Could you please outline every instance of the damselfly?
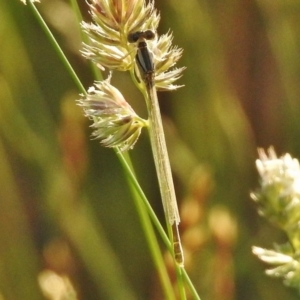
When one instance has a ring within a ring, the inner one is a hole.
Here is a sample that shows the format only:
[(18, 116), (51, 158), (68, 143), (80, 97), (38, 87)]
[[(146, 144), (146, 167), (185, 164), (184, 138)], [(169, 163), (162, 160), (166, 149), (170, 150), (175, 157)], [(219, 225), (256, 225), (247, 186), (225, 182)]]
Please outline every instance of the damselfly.
[(167, 220), (171, 227), (172, 231), (173, 246), (175, 259), (178, 264), (182, 266), (184, 261), (183, 254), (178, 227), (180, 220), (176, 198), (173, 181), (167, 149), (165, 139), (155, 85), (155, 69), (153, 55), (149, 49), (147, 44), (147, 40), (151, 40), (155, 38), (155, 33), (149, 30), (132, 33), (128, 35), (128, 41), (131, 43), (137, 43), (137, 51), (135, 59), (141, 78), (145, 84), (147, 92), (147, 104), (149, 116), (150, 129), (149, 130), (150, 136), (158, 179), (161, 192), (162, 201)]
[(137, 64), (140, 74), (145, 82), (147, 87), (152, 88), (154, 85), (154, 71), (153, 54), (149, 51), (146, 40), (150, 40), (154, 39), (155, 35), (154, 31), (149, 30), (145, 31), (141, 31), (133, 33), (128, 36), (128, 42), (133, 43), (137, 42), (136, 64)]

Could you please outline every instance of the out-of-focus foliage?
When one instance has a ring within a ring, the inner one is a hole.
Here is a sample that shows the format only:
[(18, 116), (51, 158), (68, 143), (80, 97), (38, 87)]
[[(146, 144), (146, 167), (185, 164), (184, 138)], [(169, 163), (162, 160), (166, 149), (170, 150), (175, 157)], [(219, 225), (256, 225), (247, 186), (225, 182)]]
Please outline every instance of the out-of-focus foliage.
[[(300, 0), (237, 0), (233, 1), (201, 0), (157, 0), (156, 5), (162, 17), (159, 33), (166, 33), (169, 28), (174, 32), (174, 43), (185, 50), (179, 65), (188, 67), (179, 83), (186, 86), (173, 93), (159, 95), (162, 111), (166, 118), (165, 125), (182, 217), (181, 231), (186, 254), (186, 266), (203, 300), (297, 299), (298, 294), (262, 274), (264, 268), (251, 253), (251, 246), (255, 244), (269, 249), (274, 241), (281, 242), (281, 235), (258, 217), (254, 205), (249, 198), (249, 191), (255, 187), (257, 181), (254, 166), (256, 147), (267, 147), (271, 144), (280, 152), (289, 152), (295, 157), (300, 157), (299, 131), (300, 93)], [(74, 105), (79, 93), (27, 6), (16, 0), (0, 0), (0, 30), (1, 34), (0, 69), (0, 206), (0, 292), (4, 299), (43, 299), (40, 276), (48, 269), (60, 276), (55, 282), (71, 284), (76, 292), (68, 294), (75, 299), (161, 299), (154, 271), (131, 197), (118, 160), (112, 151), (101, 148), (97, 142), (88, 140), (91, 132), (80, 108)], [(42, 0), (38, 7), (85, 86), (90, 86), (93, 79), (89, 67), (79, 54), (80, 46), (79, 29), (68, 1), (56, 0)], [(162, 210), (148, 140), (143, 134), (131, 155), (142, 187), (163, 221)], [(115, 74), (114, 78), (135, 110), (145, 115), (143, 99), (131, 86), (127, 77)], [(89, 20), (85, 1), (79, 1), (85, 20)]]

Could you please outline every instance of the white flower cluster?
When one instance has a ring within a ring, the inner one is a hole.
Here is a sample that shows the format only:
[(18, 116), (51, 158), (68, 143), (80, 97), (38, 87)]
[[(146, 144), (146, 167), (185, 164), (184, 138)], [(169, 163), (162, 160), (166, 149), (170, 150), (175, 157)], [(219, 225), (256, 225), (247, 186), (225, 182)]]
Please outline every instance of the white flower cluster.
[(275, 250), (270, 250), (257, 247), (252, 248), (253, 253), (266, 263), (273, 267), (267, 270), (266, 274), (273, 277), (281, 277), (286, 285), (300, 289), (299, 287), (300, 277), (300, 262), (299, 258), (300, 248), (300, 168), (299, 161), (288, 154), (278, 157), (273, 148), (269, 148), (267, 153), (263, 150), (259, 150), (259, 159), (257, 159), (256, 164), (261, 180), (261, 188), (250, 195), (258, 204), (260, 213), (284, 231), (288, 237), (288, 243), (281, 245), (275, 244)]
[(95, 139), (99, 139), (101, 144), (106, 147), (119, 147), (120, 151), (126, 151), (132, 148), (136, 142), (141, 132), (142, 127), (146, 126), (146, 121), (138, 117), (137, 115), (131, 107), (125, 100), (119, 90), (110, 84), (110, 76), (109, 78), (100, 82), (96, 82), (93, 86), (88, 89), (88, 94), (78, 101), (80, 106), (83, 107), (86, 116), (90, 118), (93, 122), (91, 126), (94, 130), (92, 135)]
[(264, 216), (281, 228), (285, 230), (288, 228), (295, 227), (298, 221), (300, 223), (300, 217), (298, 217), (298, 211), (300, 211), (300, 170), (299, 161), (288, 154), (278, 157), (277, 156), (273, 148), (269, 148), (267, 153), (263, 150), (259, 150), (259, 158), (256, 162), (256, 165), (261, 178), (261, 188), (254, 193), (251, 194), (252, 199), (256, 201), (259, 205), (259, 213)]
[[(26, 5), (27, 4), (26, 1), (27, 0), (19, 0)], [(38, 0), (29, 0), (33, 3), (34, 2), (41, 2)]]
[(300, 194), (300, 168), (299, 161), (296, 159), (291, 157), (288, 153), (278, 158), (273, 148), (270, 148), (267, 155), (263, 149), (259, 150), (259, 157), (261, 158), (256, 160), (256, 166), (259, 173), (261, 177), (261, 181), (262, 187), (269, 185), (280, 183), (282, 186), (282, 195), (286, 194)]

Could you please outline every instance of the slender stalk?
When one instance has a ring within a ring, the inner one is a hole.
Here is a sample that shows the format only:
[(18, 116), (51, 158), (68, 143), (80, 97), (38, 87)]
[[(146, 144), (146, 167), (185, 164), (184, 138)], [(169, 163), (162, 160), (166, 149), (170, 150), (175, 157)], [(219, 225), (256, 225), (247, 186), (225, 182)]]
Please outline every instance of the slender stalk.
[(82, 20), (82, 15), (79, 7), (78, 4), (77, 0), (69, 0), (72, 7), (72, 9), (75, 15), (77, 21), (76, 23), (78, 27), (78, 32), (80, 33), (81, 39), (83, 42), (88, 43), (88, 39), (86, 35), (86, 33), (85, 35), (81, 29), (80, 31), (80, 23)]
[(189, 288), (194, 300), (201, 300), (200, 297), (197, 292), (186, 271), (184, 268), (181, 269), (182, 273), (183, 278), (184, 276), (185, 281)]
[(184, 283), (182, 271), (183, 268), (176, 268), (176, 273), (177, 283), (179, 291), (180, 299), (184, 300), (188, 299), (186, 297), (186, 293)]
[[(130, 182), (134, 188), (139, 197), (144, 203), (144, 204), (147, 209), (148, 213), (150, 216), (163, 241), (165, 245), (169, 250), (171, 253), (172, 251), (172, 246), (170, 241), (153, 210), (146, 197), (137, 180), (129, 166), (123, 154), (119, 152), (116, 152), (124, 169), (127, 175), (127, 178)], [(201, 300), (196, 290), (185, 269), (180, 267), (176, 264), (175, 267), (179, 270), (180, 270), (185, 282), (189, 288), (194, 300)]]
[[(120, 152), (117, 154), (123, 167), (126, 172), (127, 176), (126, 178), (130, 187), (133, 197), (143, 229), (143, 231), (146, 237), (154, 263), (156, 267), (161, 284), (165, 295), (165, 299), (175, 300), (176, 299), (172, 285), (170, 281), (160, 249), (151, 223), (149, 217), (147, 210), (148, 205), (150, 206), (147, 200), (142, 191), (139, 187), (137, 183), (136, 178), (131, 170), (129, 173), (130, 167), (127, 162), (124, 158), (124, 155), (120, 155), (119, 156)], [(153, 211), (150, 215), (159, 225), (161, 227)], [(142, 198), (145, 201), (141, 201)], [(162, 232), (164, 230), (161, 228)], [(165, 236), (167, 240), (168, 241), (167, 237)]]
[(134, 186), (136, 192), (139, 197), (143, 202), (145, 206), (152, 221), (155, 226), (165, 245), (168, 249), (170, 251), (172, 251), (172, 247), (170, 241), (163, 228), (159, 221), (148, 200), (146, 196), (140, 186), (133, 172), (129, 166), (127, 161), (122, 153), (118, 151), (117, 154), (125, 171), (127, 175), (127, 179), (129, 179), (131, 184)]

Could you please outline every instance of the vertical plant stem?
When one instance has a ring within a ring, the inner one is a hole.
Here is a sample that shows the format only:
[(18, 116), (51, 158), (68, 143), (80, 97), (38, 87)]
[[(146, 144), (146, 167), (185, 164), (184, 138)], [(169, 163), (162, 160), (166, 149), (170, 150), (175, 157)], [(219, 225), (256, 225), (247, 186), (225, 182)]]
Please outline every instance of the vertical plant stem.
[(182, 275), (183, 268), (176, 266), (176, 273), (177, 283), (179, 291), (180, 298), (181, 300), (185, 300), (187, 299), (186, 297), (185, 284), (184, 286), (183, 273)]
[(200, 297), (197, 292), (194, 286), (185, 269), (183, 268), (180, 270), (182, 271), (182, 275), (185, 280), (185, 282), (188, 286), (192, 295), (194, 300), (201, 300)]
[[(139, 184), (122, 153), (116, 152), (124, 169), (127, 175), (127, 178), (131, 184), (132, 187), (134, 187), (136, 193), (136, 197), (139, 197), (139, 200), (142, 200), (144, 205), (145, 206), (151, 219), (159, 233), (163, 241), (171, 253), (172, 249), (172, 246), (169, 239), (156, 216), (153, 210)], [(176, 268), (181, 271), (182, 277), (189, 288), (194, 300), (201, 300), (196, 290), (185, 269), (180, 267), (176, 264)]]
[(137, 180), (135, 176), (128, 163), (128, 160), (125, 159), (124, 154), (123, 154), (119, 151), (115, 152), (119, 158), (122, 165), (127, 176), (127, 179), (134, 188), (136, 192), (135, 195), (139, 197), (139, 198), (143, 203), (146, 208), (149, 215), (155, 227), (162, 239), (165, 245), (168, 249), (171, 252), (172, 248), (170, 241), (163, 228), (158, 219), (149, 202), (146, 197)]
[[(165, 295), (165, 299), (175, 300), (176, 299), (172, 285), (170, 281), (161, 252), (159, 248), (158, 243), (148, 214), (147, 203), (147, 199), (141, 195), (142, 191), (136, 188), (137, 183), (135, 177), (123, 155), (117, 154), (123, 167), (126, 171), (128, 184), (131, 190), (142, 226), (154, 263), (156, 267), (163, 291)], [(146, 202), (142, 201), (141, 197), (142, 198), (146, 199)]]

